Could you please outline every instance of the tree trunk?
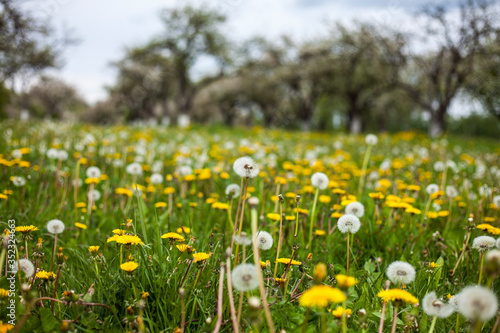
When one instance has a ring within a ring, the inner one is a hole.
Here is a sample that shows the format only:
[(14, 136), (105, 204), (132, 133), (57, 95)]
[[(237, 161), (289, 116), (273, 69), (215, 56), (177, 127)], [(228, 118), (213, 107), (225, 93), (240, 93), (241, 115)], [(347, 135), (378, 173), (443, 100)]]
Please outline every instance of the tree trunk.
[(435, 138), (440, 136), (444, 133), (446, 126), (445, 118), (446, 112), (442, 110), (438, 109), (430, 112), (431, 116), (429, 124), (429, 133), (428, 133), (430, 137)]
[(350, 109), (349, 115), (348, 128), (350, 133), (353, 134), (360, 134), (362, 130), (362, 119), (361, 112), (356, 108), (354, 107)]

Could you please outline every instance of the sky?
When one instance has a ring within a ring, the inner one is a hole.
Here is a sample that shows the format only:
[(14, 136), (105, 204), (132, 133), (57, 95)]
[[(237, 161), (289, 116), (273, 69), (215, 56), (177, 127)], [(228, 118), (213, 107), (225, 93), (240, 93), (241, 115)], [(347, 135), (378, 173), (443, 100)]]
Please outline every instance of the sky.
[[(404, 27), (409, 17), (429, 1), (421, 0), (361, 0), (345, 1), (323, 0), (213, 0), (207, 1), (166, 0), (32, 0), (32, 15), (49, 18), (56, 30), (69, 29), (74, 37), (79, 38), (79, 43), (66, 49), (63, 54), (64, 66), (59, 70), (50, 73), (63, 79), (76, 87), (83, 97), (92, 103), (106, 98), (105, 86), (113, 84), (117, 74), (110, 64), (123, 56), (125, 48), (141, 45), (162, 32), (162, 26), (158, 15), (162, 8), (178, 6), (188, 3), (198, 6), (211, 6), (226, 14), (228, 19), (222, 30), (229, 38), (237, 42), (258, 35), (273, 39), (285, 34), (289, 35), (299, 41), (318, 37), (326, 34), (333, 23), (339, 21), (346, 24), (351, 24), (356, 20), (383, 24), (395, 27)], [(209, 64), (199, 63), (195, 69), (196, 75), (201, 75), (211, 69)]]

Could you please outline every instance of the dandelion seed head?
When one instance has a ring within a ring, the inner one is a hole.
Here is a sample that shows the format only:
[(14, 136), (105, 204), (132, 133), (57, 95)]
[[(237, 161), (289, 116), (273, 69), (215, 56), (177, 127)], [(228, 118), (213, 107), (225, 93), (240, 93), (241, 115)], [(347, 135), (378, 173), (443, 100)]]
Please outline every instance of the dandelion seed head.
[(483, 252), (488, 250), (492, 248), (496, 245), (496, 241), (493, 237), (487, 236), (477, 236), (473, 241), (472, 247), (480, 252)]
[(442, 301), (438, 299), (435, 292), (430, 292), (423, 298), (422, 302), (422, 306), (425, 313), (430, 316), (436, 316), (440, 318), (446, 318), (450, 316), (454, 311), (453, 307), (451, 305), (443, 303)]
[(88, 192), (87, 196), (90, 201), (94, 201), (95, 202), (101, 199), (101, 193), (97, 190), (94, 189), (94, 190)]
[(323, 190), (327, 188), (329, 183), (329, 179), (327, 175), (321, 172), (315, 172), (311, 177), (311, 183), (314, 188), (319, 188), (317, 189)]
[(458, 311), (466, 318), (470, 320), (476, 320), (487, 321), (495, 316), (498, 308), (498, 302), (495, 294), (489, 289), (478, 286), (471, 286), (463, 289), (459, 294), (458, 307)]
[(239, 185), (235, 184), (231, 184), (227, 186), (225, 190), (225, 194), (229, 197), (234, 198), (232, 199), (238, 198), (239, 194), (240, 196), (241, 189)]
[(63, 232), (65, 228), (65, 225), (61, 220), (56, 219), (50, 220), (47, 224), (47, 231), (53, 234), (59, 234)]
[(259, 173), (259, 168), (256, 162), (251, 158), (247, 156), (243, 157), (241, 157), (236, 160), (233, 165), (233, 170), (234, 170), (236, 174), (243, 178), (255, 178)]
[(399, 261), (394, 261), (388, 266), (386, 274), (390, 281), (396, 285), (401, 284), (407, 285), (413, 282), (415, 278), (416, 272), (413, 266), (407, 262)]
[(35, 269), (33, 264), (30, 260), (23, 258), (24, 259), (19, 259), (19, 268), (16, 260), (14, 264), (14, 269), (13, 267), (12, 272), (17, 273), (18, 269), (18, 268), (25, 273), (26, 277), (31, 277), (34, 273)]
[(249, 264), (244, 263), (237, 266), (232, 270), (231, 276), (234, 288), (239, 291), (247, 291), (255, 289), (258, 287), (257, 269), (256, 269), (255, 265)]
[(259, 231), (256, 236), (256, 241), (259, 249), (263, 250), (267, 250), (271, 248), (273, 244), (273, 239), (271, 235), (268, 232), (264, 231)]
[(378, 142), (378, 137), (376, 135), (372, 134), (368, 134), (367, 136), (366, 134), (365, 140), (366, 144), (370, 145), (371, 146), (376, 145)]
[(142, 175), (142, 167), (140, 163), (135, 162), (130, 164), (126, 166), (126, 172), (131, 175), (136, 176)]
[(349, 233), (354, 234), (360, 229), (361, 223), (358, 217), (352, 214), (344, 214), (338, 219), (337, 226), (339, 230), (343, 233)]
[(426, 190), (427, 194), (431, 195), (439, 191), (439, 187), (438, 185), (433, 183), (434, 184), (429, 184), (426, 188)]
[(352, 202), (347, 205), (345, 210), (347, 214), (351, 214), (356, 216), (359, 218), (363, 217), (364, 213), (364, 206), (362, 203), (358, 202)]
[(156, 185), (162, 184), (163, 180), (163, 176), (161, 174), (157, 173), (153, 173), (150, 177), (150, 180), (151, 184)]
[(99, 168), (94, 166), (90, 166), (86, 171), (86, 176), (89, 178), (99, 178), (101, 176), (101, 172)]

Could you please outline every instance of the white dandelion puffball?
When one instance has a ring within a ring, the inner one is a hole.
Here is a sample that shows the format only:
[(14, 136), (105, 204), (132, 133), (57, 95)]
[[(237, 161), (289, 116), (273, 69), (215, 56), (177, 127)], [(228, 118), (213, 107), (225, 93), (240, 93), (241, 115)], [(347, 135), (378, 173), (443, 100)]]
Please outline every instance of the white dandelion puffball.
[(351, 214), (356, 216), (359, 218), (363, 217), (364, 213), (364, 207), (362, 203), (358, 202), (352, 202), (347, 205), (345, 210), (346, 212), (346, 214)]
[(435, 292), (430, 292), (423, 298), (422, 302), (422, 306), (425, 313), (430, 316), (436, 316), (440, 318), (446, 318), (450, 316), (454, 312), (454, 308), (451, 305), (443, 303), (442, 301), (438, 299)]
[[(20, 270), (24, 272), (26, 276), (27, 277), (31, 277), (34, 273), (35, 269), (33, 264), (30, 260), (23, 258), (24, 259), (19, 259), (19, 264)], [(17, 273), (18, 271), (18, 264), (16, 260), (14, 263), (14, 267), (12, 270), (13, 273)]]
[(489, 289), (478, 286), (471, 286), (465, 288), (459, 293), (458, 310), (463, 316), (470, 320), (476, 320), (487, 321), (496, 315), (498, 307), (498, 302), (495, 294)]
[(242, 246), (248, 246), (252, 244), (252, 240), (249, 238), (242, 232), (242, 234), (240, 235), (235, 235), (234, 234), (233, 239), (236, 244), (244, 245)]
[(59, 234), (63, 232), (65, 228), (65, 225), (61, 220), (56, 219), (50, 220), (47, 224), (47, 231), (53, 234)]
[(500, 208), (500, 195), (495, 196), (493, 198), (493, 202), (497, 208)]
[(68, 153), (64, 150), (59, 150), (58, 153), (58, 157), (56, 157), (60, 160), (66, 160), (68, 157)]
[(94, 166), (90, 166), (86, 171), (86, 174), (88, 178), (99, 178), (101, 176), (101, 172), (99, 168)]
[(235, 267), (231, 274), (233, 285), (234, 288), (239, 291), (247, 291), (256, 289), (258, 286), (257, 270), (255, 265), (243, 263)]
[(444, 171), (445, 165), (445, 163), (441, 161), (436, 161), (433, 166), (434, 171), (439, 172), (440, 172)]
[(89, 191), (87, 195), (89, 201), (91, 201), (95, 202), (101, 199), (101, 193), (97, 190), (94, 189), (93, 191)]
[(141, 164), (135, 162), (128, 165), (127, 164), (126, 171), (128, 174), (137, 176), (142, 174), (142, 168)]
[(460, 301), (459, 295), (461, 294), (456, 294), (449, 299), (448, 304), (453, 308), (455, 312), (458, 312), (459, 306), (459, 299)]
[(247, 201), (250, 206), (255, 206), (259, 205), (259, 198), (255, 197), (250, 197)]
[(317, 189), (323, 190), (327, 188), (329, 184), (329, 179), (327, 175), (321, 172), (315, 172), (311, 177), (311, 183), (314, 188), (319, 188)]
[(481, 252), (487, 251), (495, 246), (496, 246), (496, 241), (493, 237), (487, 236), (479, 236), (474, 239), (472, 247), (476, 249)]
[(431, 195), (439, 191), (439, 186), (436, 184), (429, 184), (426, 188), (426, 192), (430, 195)]
[(446, 195), (449, 197), (454, 198), (458, 196), (458, 192), (456, 188), (455, 187), (450, 185), (451, 186), (446, 186)]
[[(500, 266), (500, 250), (494, 249), (487, 252), (486, 251), (485, 258), (486, 262), (490, 262), (495, 263), (495, 266)], [(498, 243), (498, 240), (497, 241)]]
[(354, 234), (360, 229), (361, 223), (358, 217), (352, 214), (344, 214), (338, 219), (337, 224), (338, 229), (343, 233), (349, 233)]
[(485, 197), (491, 195), (492, 191), (492, 189), (490, 188), (485, 184), (479, 188), (479, 194), (483, 197)]
[(496, 241), (495, 246), (496, 244), (496, 247), (500, 249), (500, 239), (499, 237)]
[(241, 192), (241, 189), (239, 185), (235, 184), (231, 184), (226, 187), (225, 194), (229, 197), (234, 198), (232, 199), (238, 198)]
[(367, 136), (366, 134), (365, 140), (366, 144), (370, 145), (371, 146), (376, 145), (378, 142), (378, 137), (376, 135), (372, 134), (368, 134)]
[(271, 235), (268, 232), (264, 231), (259, 231), (256, 236), (256, 241), (259, 249), (263, 250), (267, 250), (271, 248), (273, 244), (273, 239)]
[(49, 148), (51, 149), (48, 149), (46, 154), (49, 159), (58, 159), (58, 150), (54, 148)]
[(112, 161), (112, 165), (117, 168), (122, 167), (124, 164), (123, 160), (119, 159), (115, 159)]
[(243, 178), (252, 178), (256, 177), (259, 173), (259, 168), (255, 161), (252, 158), (248, 157), (240, 157), (234, 162), (233, 167), (234, 172)]
[(23, 155), (21, 151), (22, 150), (16, 149), (14, 150), (13, 150), (11, 154), (14, 159), (21, 159)]
[(26, 181), (24, 177), (20, 176), (14, 176), (13, 178), (12, 176), (12, 181), (13, 185), (17, 187), (21, 187), (25, 185), (26, 183)]
[(406, 262), (400, 261), (396, 261), (391, 263), (388, 267), (386, 272), (387, 276), (391, 282), (397, 285), (402, 284), (407, 285), (414, 281), (416, 273), (414, 267), (410, 264)]
[(163, 176), (161, 174), (157, 173), (153, 173), (150, 177), (150, 180), (151, 184), (156, 185), (162, 184), (163, 180)]

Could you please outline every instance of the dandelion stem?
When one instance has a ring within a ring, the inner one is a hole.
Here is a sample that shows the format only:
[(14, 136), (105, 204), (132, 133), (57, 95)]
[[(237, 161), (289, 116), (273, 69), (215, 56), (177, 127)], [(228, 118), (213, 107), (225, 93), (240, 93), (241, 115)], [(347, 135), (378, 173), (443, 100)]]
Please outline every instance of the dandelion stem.
[(227, 268), (227, 280), (226, 278), (227, 283), (228, 293), (230, 308), (231, 319), (233, 324), (233, 331), (237, 333), (239, 332), (239, 328), (235, 312), (234, 301), (232, 284), (231, 275), (231, 263), (230, 252), (227, 256), (226, 262)]
[(361, 197), (364, 186), (365, 176), (366, 170), (370, 156), (372, 145), (368, 145), (365, 154), (362, 166), (360, 182), (359, 183), (358, 191)]
[(383, 304), (381, 314), (380, 320), (379, 324), (378, 333), (383, 333), (383, 328), (385, 319), (385, 315), (387, 304), (387, 302), (383, 302)]
[[(254, 260), (257, 271), (257, 273), (259, 288), (263, 304), (264, 309), (270, 332), (273, 333), (275, 332), (275, 328), (273, 323), (271, 314), (264, 286), (264, 280), (263, 282), (262, 272), (260, 264), (260, 259), (257, 242), (252, 242), (253, 249), (254, 253)], [(256, 239), (257, 231), (257, 211), (255, 207), (251, 209), (251, 219), (252, 235), (252, 239)]]
[[(240, 221), (238, 231), (238, 236), (242, 236), (241, 235), (243, 224), (243, 222), (245, 207), (247, 193), (248, 181), (248, 176), (245, 180), (244, 193), (242, 201), (241, 208)], [(238, 261), (239, 251), (239, 243), (237, 243), (236, 248), (235, 258), (234, 265), (236, 265)]]
[(459, 333), (457, 332), (459, 332), (459, 329), (460, 315), (461, 314), (457, 313), (456, 320), (456, 328), (455, 332)]
[(397, 318), (398, 310), (398, 306), (394, 306), (393, 313), (393, 319), (392, 324), (391, 333), (395, 333), (396, 332), (397, 324)]
[(349, 259), (350, 251), (350, 242), (349, 244), (350, 237), (350, 233), (347, 233), (347, 268), (346, 275), (349, 276), (349, 260), (350, 258)]
[(224, 272), (225, 268), (224, 263), (221, 263), (220, 275), (218, 292), (217, 307), (217, 320), (213, 333), (218, 333), (220, 329), (222, 323), (223, 313), (223, 298)]
[(55, 259), (55, 256), (57, 244), (57, 235), (58, 235), (56, 232), (54, 242), (53, 255), (51, 265), (49, 270), (52, 271), (52, 267)]
[[(276, 260), (278, 260), (281, 248), (282, 232), (282, 226), (283, 218), (282, 205), (280, 200), (280, 227), (279, 232), (278, 245), (276, 257)], [(274, 278), (276, 278), (278, 261), (275, 262)]]
[(478, 285), (480, 286), (482, 281), (482, 277), (484, 261), (484, 254), (482, 251), (480, 254), (480, 263), (479, 276)]
[(458, 259), (454, 268), (450, 276), (453, 276), (464, 254), (470, 239), (470, 235), (471, 235), (469, 231), (467, 233), (466, 240), (463, 247), (461, 254)]
[(428, 333), (433, 333), (436, 323), (437, 319), (437, 315), (436, 317), (435, 315), (432, 321), (431, 326)]
[(307, 246), (307, 248), (309, 248), (311, 247), (312, 237), (313, 228), (315, 220), (316, 212), (316, 207), (319, 194), (319, 188), (317, 188), (315, 194), (312, 211), (309, 234), (309, 242)]

